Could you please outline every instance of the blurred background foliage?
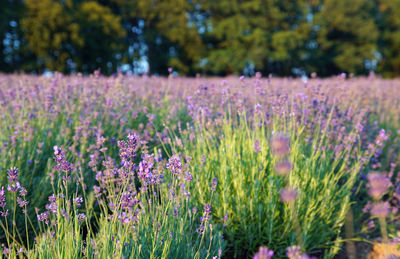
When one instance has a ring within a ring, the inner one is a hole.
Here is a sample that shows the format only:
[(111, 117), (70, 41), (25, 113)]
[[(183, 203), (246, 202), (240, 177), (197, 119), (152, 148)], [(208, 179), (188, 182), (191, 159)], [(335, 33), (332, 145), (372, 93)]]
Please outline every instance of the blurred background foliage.
[(400, 76), (400, 0), (189, 0), (102, 0), (94, 1), (72, 0), (0, 0), (0, 72), (17, 72), (22, 71), (40, 73), (50, 71), (90, 73), (99, 68), (103, 74), (112, 74), (119, 70), (139, 74), (168, 74), (168, 67), (173, 67), (181, 74), (192, 76), (198, 73), (209, 75), (247, 74), (252, 75), (255, 71), (282, 76), (303, 76), (315, 71), (320, 77), (342, 73), (367, 74), (372, 70), (386, 77)]

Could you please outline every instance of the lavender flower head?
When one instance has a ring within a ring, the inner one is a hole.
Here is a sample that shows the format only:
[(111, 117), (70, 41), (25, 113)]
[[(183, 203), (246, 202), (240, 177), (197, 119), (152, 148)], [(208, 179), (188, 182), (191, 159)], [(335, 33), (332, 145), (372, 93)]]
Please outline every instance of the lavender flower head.
[(287, 255), (289, 259), (312, 259), (306, 254), (305, 254), (302, 252), (300, 247), (296, 245), (287, 248)]
[(274, 253), (274, 251), (272, 250), (270, 250), (266, 247), (259, 247), (259, 251), (254, 255), (253, 259), (271, 259), (273, 257)]
[(292, 166), (290, 162), (288, 161), (282, 161), (277, 163), (276, 162), (275, 169), (277, 174), (281, 176), (285, 176), (289, 174), (292, 169)]
[(127, 138), (129, 140), (125, 141), (118, 141), (119, 153), (121, 159), (122, 159), (124, 165), (126, 161), (132, 160), (135, 158), (136, 154), (136, 149), (138, 145), (139, 142), (140, 144), (138, 136), (135, 134), (129, 134)]
[(0, 192), (0, 207), (5, 208), (6, 204), (6, 199), (4, 186), (2, 186)]
[(173, 155), (168, 161), (167, 166), (166, 166), (168, 170), (170, 170), (171, 173), (175, 175), (181, 175), (182, 173), (182, 163), (180, 157), (176, 155)]
[(21, 187), (19, 182), (18, 181), (18, 177), (19, 169), (17, 168), (12, 168), (8, 170), (7, 175), (8, 181), (9, 183), (7, 187), (7, 190), (13, 192), (17, 192)]
[(382, 147), (383, 146), (385, 141), (388, 139), (388, 135), (387, 135), (385, 130), (383, 129), (381, 129), (378, 136), (377, 137), (375, 141), (375, 144), (380, 147)]
[(296, 199), (298, 194), (296, 190), (291, 188), (283, 188), (280, 193), (280, 195), (281, 201), (290, 204), (288, 203), (293, 203)]
[(18, 177), (19, 169), (17, 168), (10, 168), (7, 173), (8, 174), (7, 179), (8, 177), (8, 182), (11, 183), (17, 183), (18, 181)]
[(146, 154), (143, 156), (143, 160), (139, 163), (138, 171), (138, 175), (140, 179), (147, 183), (149, 183), (153, 176), (152, 171), (154, 164), (154, 155), (150, 155)]
[(211, 190), (214, 191), (215, 191), (218, 183), (218, 181), (216, 177), (214, 177), (212, 183), (212, 185)]
[(377, 200), (381, 198), (388, 190), (389, 188), (392, 184), (389, 178), (384, 175), (385, 174), (374, 172), (376, 173), (371, 173), (366, 177), (368, 178), (369, 192), (368, 192), (371, 197)]
[(54, 150), (55, 160), (57, 164), (54, 168), (63, 172), (67, 173), (72, 171), (72, 165), (67, 161), (66, 160), (64, 155), (62, 149), (57, 146), (54, 146), (53, 148)]
[(290, 148), (289, 138), (285, 135), (281, 134), (277, 134), (275, 137), (274, 135), (271, 141), (271, 148), (273, 152), (276, 156), (281, 157), (285, 156), (289, 154)]
[(257, 153), (261, 151), (260, 147), (259, 143), (260, 144), (259, 140), (255, 140), (253, 147), (254, 148), (254, 152)]
[(211, 212), (211, 205), (207, 204), (204, 206), (204, 209), (205, 213), (210, 214)]
[(377, 217), (387, 217), (390, 212), (390, 206), (388, 202), (379, 202), (374, 204), (373, 203), (371, 210), (371, 215)]

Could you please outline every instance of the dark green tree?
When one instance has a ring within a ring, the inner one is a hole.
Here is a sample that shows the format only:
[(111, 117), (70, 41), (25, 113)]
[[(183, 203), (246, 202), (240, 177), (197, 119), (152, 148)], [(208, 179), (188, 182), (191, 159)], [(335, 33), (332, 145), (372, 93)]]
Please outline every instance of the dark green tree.
[(0, 0), (0, 71), (11, 72), (19, 69), (21, 64), (22, 60), (19, 53), (21, 42), (21, 34), (19, 28), (19, 20), (23, 12), (23, 2), (20, 0)]
[(376, 7), (377, 13), (377, 24), (379, 28), (379, 40), (378, 38), (379, 53), (381, 54), (381, 58), (380, 62), (378, 66), (378, 72), (382, 73), (385, 76), (389, 77), (400, 76), (400, 0), (379, 0)]
[(241, 73), (246, 66), (253, 65), (255, 70), (261, 70), (268, 73), (289, 74), (291, 65), (295, 65), (296, 61), (302, 55), (299, 51), (303, 45), (307, 34), (306, 15), (307, 7), (303, 1), (251, 0), (244, 1), (234, 0), (208, 1), (206, 0), (201, 4), (208, 15), (209, 25), (207, 28), (207, 32), (204, 38), (208, 47), (207, 64), (207, 68), (211, 71), (222, 74)]
[(125, 33), (120, 24), (120, 18), (114, 15), (109, 8), (94, 1), (75, 2), (68, 0), (62, 2), (50, 0), (26, 0), (26, 14), (21, 20), (21, 26), (24, 31), (24, 36), (27, 43), (27, 47), (37, 58), (35, 71), (45, 68), (62, 72), (69, 72), (74, 70), (86, 72), (91, 72), (99, 67), (106, 73), (112, 72), (118, 64), (119, 43), (119, 39), (123, 37)]
[(196, 0), (191, 1), (183, 0), (137, 0), (133, 15), (143, 21), (143, 40), (146, 50), (146, 54), (150, 68), (150, 73), (166, 74), (169, 66), (176, 68), (180, 72), (187, 74), (194, 74), (197, 68), (204, 49), (198, 29), (198, 25), (190, 18), (196, 11), (198, 4)]
[(377, 50), (376, 42), (378, 37), (378, 30), (375, 23), (373, 13), (373, 4), (372, 0), (355, 0), (351, 1), (341, 0), (322, 0), (314, 8), (315, 12), (313, 22), (313, 30), (310, 37), (311, 40), (310, 45), (315, 47), (310, 49), (310, 65), (307, 70), (317, 71), (319, 75), (326, 76), (343, 72), (354, 73), (358, 74), (363, 73), (367, 73), (366, 62), (375, 59), (375, 54)]

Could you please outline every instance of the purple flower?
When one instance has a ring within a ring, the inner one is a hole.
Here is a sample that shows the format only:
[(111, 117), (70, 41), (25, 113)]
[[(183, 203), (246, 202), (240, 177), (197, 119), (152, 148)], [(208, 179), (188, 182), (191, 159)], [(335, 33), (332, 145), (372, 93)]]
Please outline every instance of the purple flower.
[(79, 207), (81, 206), (81, 203), (83, 203), (83, 198), (79, 196), (80, 197), (76, 197), (74, 201), (75, 201), (76, 206)]
[(77, 215), (78, 221), (78, 222), (82, 222), (85, 218), (86, 217), (84, 213), (79, 214)]
[(8, 174), (7, 179), (8, 177), (8, 182), (11, 183), (17, 183), (18, 181), (18, 177), (19, 169), (17, 168), (10, 168), (7, 173)]
[(290, 162), (286, 161), (282, 161), (277, 163), (276, 162), (275, 169), (277, 174), (281, 176), (285, 176), (289, 174), (292, 168), (292, 166)]
[(217, 186), (218, 181), (216, 177), (214, 177), (212, 183), (212, 185), (211, 190), (215, 191)]
[(266, 247), (259, 247), (259, 251), (254, 255), (253, 259), (271, 259), (274, 254), (274, 251), (272, 250), (270, 250)]
[(227, 226), (228, 219), (228, 215), (226, 213), (223, 218), (223, 225), (224, 227)]
[(368, 177), (369, 192), (368, 192), (371, 197), (377, 200), (381, 198), (388, 190), (389, 188), (392, 184), (389, 178), (384, 175), (385, 174), (375, 172), (373, 173), (368, 174), (367, 179)]
[(288, 203), (292, 203), (296, 200), (297, 196), (297, 191), (295, 189), (289, 188), (283, 188), (280, 193), (280, 197), (282, 202)]
[(390, 212), (390, 206), (388, 202), (379, 202), (374, 204), (373, 203), (371, 211), (371, 215), (377, 217), (386, 217)]
[(382, 147), (384, 143), (388, 138), (388, 135), (387, 135), (385, 130), (383, 129), (381, 129), (378, 136), (377, 137), (375, 141), (375, 144), (380, 147)]
[(9, 216), (8, 215), (9, 210), (8, 209), (3, 212), (3, 211), (0, 212), (0, 216), (5, 217)]
[(24, 197), (25, 196), (27, 195), (27, 190), (23, 187), (21, 187), (20, 190), (20, 195)]
[(260, 144), (259, 140), (255, 140), (253, 147), (254, 148), (254, 152), (257, 153), (261, 151), (260, 147), (259, 143)]
[(280, 134), (278, 134), (272, 138), (271, 143), (271, 148), (274, 154), (279, 157), (285, 156), (289, 154), (290, 148), (289, 139), (286, 135)]
[(261, 110), (262, 112), (261, 108), (262, 108), (261, 104), (258, 103), (254, 105), (254, 110), (256, 114), (261, 114)]
[(48, 202), (55, 202), (57, 200), (55, 194), (51, 194), (53, 195), (49, 196), (48, 200), (50, 201)]
[(28, 203), (27, 201), (22, 199), (23, 198), (17, 197), (17, 202), (20, 208), (21, 207), (22, 208), (26, 206)]
[(207, 204), (204, 206), (204, 209), (205, 213), (210, 214), (211, 212), (211, 205)]
[[(145, 154), (142, 161), (139, 163), (138, 170), (138, 177), (143, 181), (147, 183), (150, 183), (153, 175), (152, 173), (152, 169), (154, 165), (154, 155), (151, 155)], [(152, 182), (156, 182), (158, 181), (154, 181)]]
[(135, 158), (136, 154), (136, 149), (138, 145), (139, 142), (140, 144), (139, 138), (137, 134), (129, 134), (128, 136), (128, 140), (126, 141), (118, 141), (119, 153), (120, 157), (122, 160), (123, 164), (125, 164), (125, 161), (133, 160)]
[(296, 245), (295, 245), (288, 248), (287, 249), (287, 255), (289, 259), (310, 259), (310, 257), (302, 252), (300, 247)]
[(37, 215), (38, 220), (42, 222), (46, 222), (44, 223), (48, 224), (48, 212), (44, 212), (42, 213)]
[(176, 155), (173, 155), (168, 161), (167, 166), (166, 166), (168, 170), (170, 170), (171, 173), (175, 175), (180, 175), (182, 172), (182, 163), (180, 157)]
[(54, 150), (55, 160), (57, 164), (54, 168), (63, 172), (67, 173), (72, 171), (72, 166), (69, 162), (65, 160), (65, 157), (62, 150), (58, 146), (54, 146), (53, 148)]
[(0, 207), (5, 208), (6, 204), (6, 199), (4, 186), (2, 186), (0, 192)]
[(11, 192), (17, 192), (21, 187), (19, 182), (16, 182), (14, 185), (14, 183), (10, 185), (9, 183), (7, 186), (7, 190)]

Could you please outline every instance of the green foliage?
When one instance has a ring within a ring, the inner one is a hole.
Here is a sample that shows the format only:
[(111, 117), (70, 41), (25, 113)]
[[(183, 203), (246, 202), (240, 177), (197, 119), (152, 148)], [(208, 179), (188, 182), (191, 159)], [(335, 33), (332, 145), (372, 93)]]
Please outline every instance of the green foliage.
[(400, 7), (400, 0), (382, 0), (377, 2), (378, 15), (377, 22), (380, 29), (380, 33), (378, 43), (380, 46), (382, 56), (382, 60), (378, 68), (383, 75), (392, 77), (400, 75)]
[[(277, 174), (274, 168), (279, 159), (272, 154), (269, 142), (273, 132), (284, 131), (291, 137), (291, 151), (289, 157), (293, 168), (288, 179), (288, 185), (298, 190), (299, 194), (294, 208), (299, 220), (305, 250), (310, 253), (319, 251), (323, 248), (330, 248), (325, 251), (324, 258), (331, 258), (337, 253), (341, 237), (341, 228), (344, 223), (345, 216), (351, 205), (350, 196), (362, 164), (361, 162), (350, 158), (355, 151), (359, 157), (365, 155), (354, 146), (342, 151), (340, 155), (343, 159), (336, 159), (334, 151), (322, 151), (321, 147), (332, 144), (325, 134), (330, 128), (329, 122), (323, 126), (316, 124), (312, 143), (307, 143), (306, 139), (311, 137), (305, 131), (305, 126), (289, 120), (285, 123), (283, 119), (276, 118), (265, 127), (265, 123), (256, 121), (254, 126), (246, 121), (246, 114), (237, 119), (225, 117), (218, 127), (200, 126), (194, 141), (184, 140), (183, 152), (192, 158), (191, 170), (195, 179), (194, 188), (198, 191), (192, 194), (204, 205), (211, 194), (210, 186), (214, 177), (218, 180), (218, 186), (213, 196), (211, 207), (215, 208), (214, 215), (219, 221), (228, 225), (224, 233), (235, 258), (242, 258), (246, 255), (253, 255), (260, 245), (267, 246), (277, 252), (277, 257), (285, 255), (287, 247), (296, 244), (295, 227), (295, 219), (288, 206), (280, 201), (279, 191), (285, 186), (285, 179)], [(259, 141), (260, 152), (255, 151), (255, 141)], [(228, 221), (223, 220), (225, 215), (229, 217)]]
[[(67, 1), (63, 3), (51, 0), (40, 1), (28, 0), (26, 3), (27, 12), (26, 16), (21, 19), (21, 27), (27, 40), (29, 49), (38, 57), (38, 67), (41, 69), (45, 68), (62, 72), (67, 72), (75, 69), (79, 71), (91, 72), (98, 68), (102, 68), (105, 73), (115, 70), (108, 66), (108, 62), (114, 63), (115, 67), (118, 63), (114, 55), (118, 53), (118, 40), (125, 35), (125, 31), (121, 27), (120, 18), (112, 14), (110, 9), (94, 1), (84, 2), (80, 4)], [(67, 61), (72, 65), (68, 66)]]
[(371, 69), (391, 78), (400, 74), (400, 43), (399, 0), (357, 0), (350, 2), (343, 0), (284, 1), (272, 0), (221, 0), (217, 1), (205, 0), (135, 0), (63, 1), (47, 0), (39, 1), (1, 0), (0, 5), (0, 68), (3, 72), (20, 70), (42, 72), (45, 68), (67, 73), (76, 71), (91, 72), (99, 68), (106, 74), (114, 73), (123, 63), (138, 67), (144, 58), (148, 61), (151, 74), (168, 74), (167, 67), (174, 67), (180, 74), (193, 75), (200, 72), (217, 75), (252, 73), (259, 71), (266, 75), (270, 73), (283, 76), (316, 72), (323, 77), (344, 72), (366, 75)]
[(147, 53), (151, 73), (156, 73), (167, 74), (167, 70), (168, 66), (172, 66), (176, 68), (181, 72), (187, 74), (192, 73), (199, 59), (203, 53), (203, 46), (197, 26), (189, 19), (189, 14), (195, 13), (196, 1), (178, 0), (155, 1), (139, 0), (136, 3), (136, 15), (145, 22), (144, 35), (146, 44), (148, 48)]
[(373, 6), (371, 0), (358, 0), (349, 2), (344, 0), (325, 0), (321, 2), (320, 11), (315, 14), (314, 29), (317, 36), (316, 40), (318, 47), (315, 51), (314, 58), (320, 60), (316, 64), (315, 70), (321, 70), (321, 75), (337, 74), (344, 71), (354, 73), (366, 73), (365, 61), (369, 59), (374, 59), (374, 51), (377, 51), (376, 41), (378, 37), (378, 31), (375, 24), (373, 15), (371, 15)]

